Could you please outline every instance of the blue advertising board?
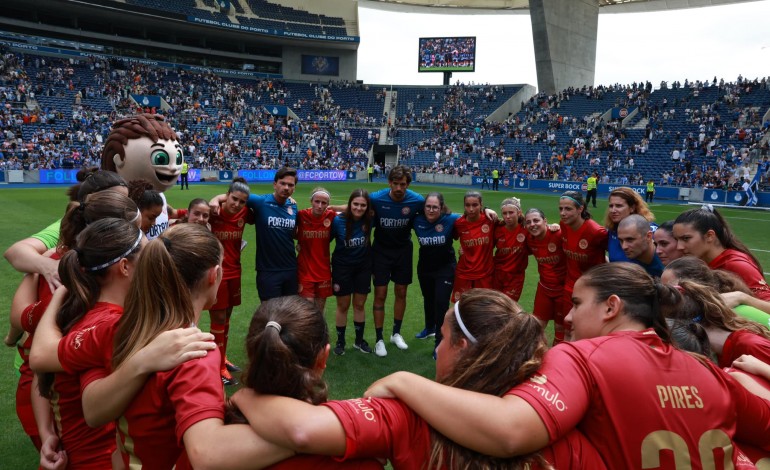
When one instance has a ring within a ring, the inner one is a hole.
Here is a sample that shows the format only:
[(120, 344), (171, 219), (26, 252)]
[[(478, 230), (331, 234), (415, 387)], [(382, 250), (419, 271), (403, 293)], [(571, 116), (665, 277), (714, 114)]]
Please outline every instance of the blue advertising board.
[[(189, 169), (188, 172), (188, 182), (200, 182), (201, 180), (201, 171), (198, 169)], [(178, 178), (177, 182), (181, 181), (181, 174), (179, 178)]]
[[(307, 181), (345, 181), (347, 178), (347, 172), (343, 170), (298, 170), (298, 179), (300, 182)], [(238, 170), (238, 175), (250, 182), (273, 182), (277, 170)], [(223, 172), (219, 172), (221, 177)]]
[[(510, 178), (500, 178), (500, 185), (505, 188), (510, 188), (514, 190), (527, 190), (552, 191), (556, 192), (573, 191), (586, 192), (585, 182), (577, 182), (546, 180)], [(678, 199), (679, 195), (679, 187), (656, 187), (655, 198), (666, 199)], [(607, 196), (613, 190), (623, 185), (614, 184), (598, 184), (596, 193), (600, 196)], [(634, 185), (628, 186), (644, 197), (646, 192), (646, 186)], [(480, 176), (473, 176), (471, 185), (480, 186), (484, 178)], [(488, 181), (491, 187), (493, 178), (489, 177)]]
[(76, 177), (78, 170), (76, 169), (68, 170), (59, 169), (55, 170), (39, 170), (39, 178), (41, 184), (75, 184), (78, 182)]

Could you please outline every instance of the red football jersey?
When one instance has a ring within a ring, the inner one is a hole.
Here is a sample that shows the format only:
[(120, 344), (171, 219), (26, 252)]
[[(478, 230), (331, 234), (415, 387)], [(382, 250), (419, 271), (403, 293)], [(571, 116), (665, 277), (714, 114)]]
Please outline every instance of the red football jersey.
[(212, 232), (222, 244), (224, 253), (222, 266), (223, 272), (223, 280), (235, 279), (241, 277), (241, 248), (244, 228), (246, 224), (254, 224), (254, 217), (252, 212), (245, 206), (235, 214), (231, 214), (222, 208), (218, 215), (212, 213), (210, 220), (211, 230)]
[[(371, 398), (328, 402), (324, 404), (333, 410), (342, 424), (346, 434), (346, 451), (343, 459), (358, 458), (388, 458), (395, 469), (408, 469), (421, 470), (429, 460), (431, 451), (430, 430), (426, 422), (399, 400)], [(574, 431), (541, 451), (541, 455), (556, 468), (561, 470), (589, 468), (599, 470), (605, 468), (604, 464), (596, 450), (579, 432)], [(534, 470), (542, 468), (535, 463), (531, 468)]]
[(770, 288), (764, 278), (763, 274), (759, 268), (749, 256), (742, 252), (734, 249), (726, 249), (709, 263), (710, 269), (720, 269), (732, 272), (738, 275), (747, 285), (751, 289), (754, 296), (763, 300), (770, 301)]
[[(67, 452), (69, 464), (72, 468), (86, 468), (101, 469), (110, 467), (112, 453), (115, 449), (115, 428), (113, 422), (97, 428), (92, 428), (87, 425), (83, 415), (80, 379), (70, 362), (64, 370), (70, 369), (73, 373), (56, 373), (51, 402), (55, 425), (63, 447)], [(114, 304), (99, 302), (76, 324), (59, 344), (59, 351), (75, 350), (73, 356), (86, 356), (89, 345), (83, 343), (81, 334), (88, 334), (95, 328), (95, 324), (105, 322), (116, 322), (123, 311), (122, 307)], [(100, 366), (103, 360), (101, 351), (91, 351), (93, 366)], [(67, 361), (59, 359), (63, 365)]]
[(563, 243), (561, 230), (554, 232), (547, 230), (543, 239), (535, 239), (530, 233), (527, 238), (527, 244), (530, 251), (535, 258), (538, 264), (539, 282), (548, 289), (563, 289), (566, 273), (566, 258), (562, 246)]
[(336, 211), (328, 210), (319, 217), (313, 216), (312, 209), (305, 209), (298, 212), (296, 225), (297, 229), (296, 235), (299, 250), (297, 258), (299, 282), (321, 282), (331, 280), (330, 249), (332, 222), (336, 215)]
[(591, 267), (605, 262), (605, 254), (608, 242), (608, 233), (606, 229), (590, 219), (585, 221), (575, 232), (564, 223), (560, 223), (562, 235), (562, 245), (566, 258), (566, 267), (565, 290), (571, 292), (577, 279), (587, 270)]
[(749, 354), (754, 356), (761, 361), (766, 363), (770, 363), (770, 341), (762, 336), (746, 330), (739, 330), (730, 334), (725, 341), (718, 362), (720, 367), (731, 367), (734, 360), (745, 354)]
[(694, 469), (709, 468), (706, 462), (729, 457), (737, 468), (747, 468), (733, 448), (733, 439), (742, 440), (766, 450), (770, 449), (770, 403), (751, 394), (725, 373), (712, 364), (704, 364), (694, 357), (663, 342), (652, 329), (639, 332), (624, 331), (597, 338), (559, 344), (547, 352), (541, 370), (527, 381), (508, 392), (525, 400), (539, 413), (553, 442), (577, 427), (598, 450), (609, 468), (654, 468), (675, 470), (684, 459), (691, 462)]
[(520, 274), (524, 276), (528, 263), (529, 250), (526, 243), (527, 231), (521, 224), (512, 230), (507, 229), (504, 225), (497, 225), (494, 234), (495, 244), (494, 265), (495, 271), (502, 271), (508, 273)]
[(491, 277), (494, 271), (493, 250), (494, 224), (483, 213), (476, 222), (469, 222), (464, 215), (456, 221), (454, 227), (454, 238), (459, 239), (462, 252), (456, 267), (455, 276), (462, 279), (475, 280)]
[(119, 446), (125, 467), (140, 465), (146, 470), (171, 469), (184, 451), (183, 442), (183, 435), (190, 426), (205, 419), (216, 418), (224, 420), (224, 393), (220, 375), (220, 355), (218, 350), (212, 350), (205, 357), (186, 362), (169, 371), (156, 373), (151, 376), (118, 421)]

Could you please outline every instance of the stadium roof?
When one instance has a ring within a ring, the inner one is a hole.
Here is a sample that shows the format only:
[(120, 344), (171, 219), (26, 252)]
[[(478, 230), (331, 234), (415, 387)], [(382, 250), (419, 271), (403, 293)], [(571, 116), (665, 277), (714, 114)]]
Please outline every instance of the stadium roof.
[[(527, 13), (529, 9), (529, 0), (359, 0), (359, 6), (399, 11), (417, 12), (429, 10), (433, 13), (467, 13), (471, 10), (487, 10), (506, 11), (512, 13)], [(599, 4), (601, 13), (627, 13), (685, 9), (748, 2), (758, 0), (596, 0)]]

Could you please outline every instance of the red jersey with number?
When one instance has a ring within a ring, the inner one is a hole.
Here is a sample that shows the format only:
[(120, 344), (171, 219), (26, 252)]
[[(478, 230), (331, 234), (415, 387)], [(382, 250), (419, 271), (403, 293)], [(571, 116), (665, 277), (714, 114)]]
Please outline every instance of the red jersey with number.
[[(55, 374), (51, 404), (55, 425), (63, 447), (67, 452), (70, 467), (99, 469), (108, 468), (111, 464), (111, 456), (115, 448), (115, 428), (113, 422), (97, 428), (92, 428), (86, 424), (83, 413), (80, 377), (72, 363), (67, 362), (68, 357), (79, 355), (84, 356), (90, 352), (92, 356), (91, 362), (95, 367), (102, 366), (102, 351), (87, 351), (88, 345), (84, 345), (81, 335), (90, 333), (98, 323), (117, 321), (123, 313), (123, 307), (110, 303), (98, 302), (80, 321), (76, 323), (65, 338), (59, 342), (60, 361), (69, 372)], [(60, 352), (65, 351), (64, 358)], [(66, 355), (70, 351), (74, 352), (70, 355)], [(84, 351), (79, 350), (85, 346)]]
[(212, 213), (210, 219), (211, 231), (222, 244), (224, 253), (222, 265), (223, 273), (223, 280), (240, 278), (241, 274), (241, 255), (243, 232), (246, 224), (254, 224), (254, 217), (252, 212), (245, 206), (235, 214), (230, 214), (222, 207), (217, 215)]
[(738, 330), (731, 333), (725, 341), (718, 363), (720, 367), (731, 367), (734, 360), (738, 359), (741, 355), (746, 354), (752, 355), (764, 363), (770, 363), (770, 340), (762, 336), (747, 330)]
[(328, 210), (319, 217), (315, 217), (312, 213), (312, 209), (304, 209), (297, 213), (296, 234), (299, 250), (297, 258), (299, 280), (309, 282), (321, 282), (331, 280), (330, 249), (332, 222), (336, 215), (336, 211)]
[(210, 351), (205, 357), (188, 361), (169, 371), (156, 373), (151, 376), (118, 421), (119, 446), (125, 467), (130, 468), (141, 466), (144, 470), (171, 469), (184, 451), (183, 436), (187, 429), (198, 422), (212, 418), (224, 420), (224, 391), (220, 376), (220, 355), (218, 350)]
[(547, 352), (541, 369), (526, 382), (508, 392), (523, 399), (536, 410), (546, 427), (552, 443), (577, 427), (596, 448), (609, 468), (623, 469), (642, 468), (676, 469), (683, 459), (691, 459), (694, 469), (709, 468), (706, 463), (712, 459), (722, 460), (723, 452), (739, 468), (754, 468), (742, 461), (732, 447), (735, 438), (766, 450), (770, 449), (770, 403), (750, 393), (725, 373), (710, 363), (706, 364), (662, 341), (652, 329), (639, 332), (626, 331), (591, 339), (559, 344)]
[(493, 250), (494, 224), (483, 213), (476, 222), (469, 222), (465, 216), (460, 217), (454, 224), (454, 238), (459, 239), (462, 252), (455, 271), (455, 277), (470, 280), (476, 280), (491, 277), (494, 271)]
[(513, 230), (509, 230), (505, 225), (497, 225), (494, 234), (495, 243), (494, 266), (495, 271), (502, 271), (507, 273), (520, 274), (524, 276), (528, 263), (528, 259), (529, 251), (526, 243), (527, 231), (523, 226), (517, 225)]
[(546, 229), (545, 236), (541, 239), (537, 239), (528, 233), (527, 244), (529, 250), (536, 260), (538, 264), (539, 282), (545, 287), (549, 289), (561, 289), (564, 285), (566, 274), (566, 257), (562, 248), (562, 234), (561, 230), (554, 232)]
[[(343, 426), (346, 436), (346, 451), (342, 459), (359, 458), (388, 458), (394, 469), (406, 469), (421, 470), (430, 459), (431, 447), (430, 430), (426, 422), (399, 400), (371, 398), (328, 402), (324, 404), (335, 413)], [(541, 455), (550, 463), (560, 470), (589, 468), (599, 470), (606, 468), (594, 447), (578, 432), (573, 431), (549, 447), (542, 450)], [(533, 463), (532, 470), (541, 469), (539, 465)]]
[(565, 290), (571, 292), (577, 279), (586, 271), (592, 267), (605, 262), (605, 254), (608, 242), (608, 233), (606, 229), (590, 219), (585, 221), (576, 231), (563, 223), (560, 223), (562, 235), (562, 245), (566, 258), (566, 267)]
[(747, 285), (751, 289), (754, 296), (763, 300), (770, 301), (770, 288), (764, 278), (762, 271), (748, 255), (740, 251), (733, 249), (725, 249), (722, 253), (712, 260), (709, 264), (710, 269), (720, 269), (732, 272), (738, 275)]

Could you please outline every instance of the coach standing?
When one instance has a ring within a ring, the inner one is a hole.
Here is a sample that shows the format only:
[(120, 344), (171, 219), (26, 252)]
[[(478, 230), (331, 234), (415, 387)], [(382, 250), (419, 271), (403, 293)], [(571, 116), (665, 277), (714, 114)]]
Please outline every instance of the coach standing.
[(395, 285), (394, 318), (393, 333), (389, 340), (400, 349), (409, 348), (401, 335), (400, 330), (406, 307), (407, 286), (412, 283), (413, 267), (413, 247), (411, 231), (415, 215), (424, 208), (425, 198), (419, 194), (408, 189), (411, 182), (411, 171), (407, 166), (399, 165), (391, 170), (388, 176), (389, 187), (371, 194), (371, 203), (375, 213), (374, 222), (374, 239), (372, 247), (372, 269), (375, 294), (373, 306), (376, 336), (375, 353), (379, 356), (386, 356), (387, 352), (383, 338), (384, 312), (389, 282), (393, 281)]

